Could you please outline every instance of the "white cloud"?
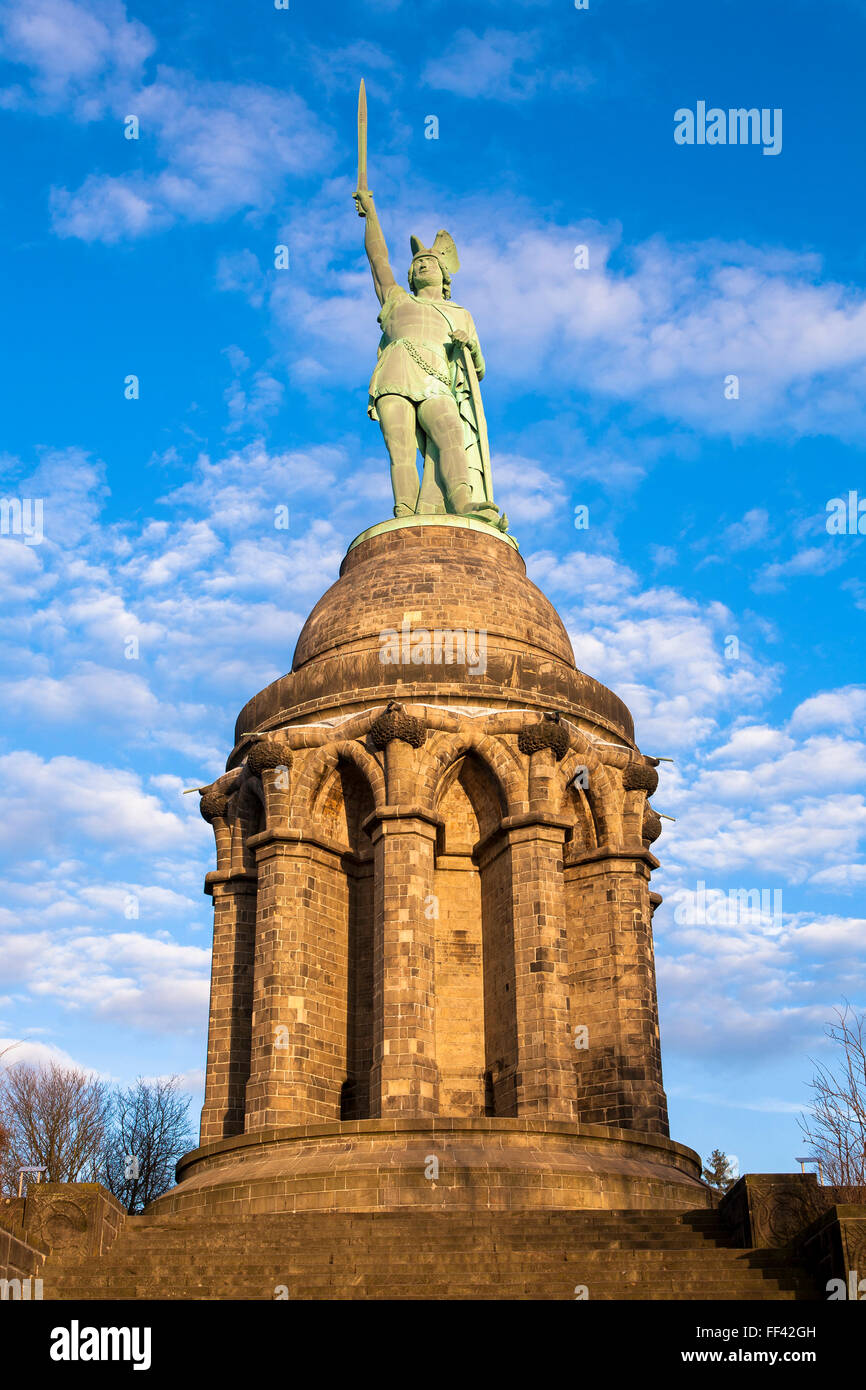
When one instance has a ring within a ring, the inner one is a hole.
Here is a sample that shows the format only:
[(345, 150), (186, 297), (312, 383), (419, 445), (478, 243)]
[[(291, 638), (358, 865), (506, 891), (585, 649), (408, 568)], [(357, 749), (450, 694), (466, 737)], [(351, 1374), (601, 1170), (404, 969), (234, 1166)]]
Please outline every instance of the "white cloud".
[(522, 525), (529, 526), (561, 516), (568, 505), (561, 480), (551, 475), (550, 470), (533, 459), (514, 454), (497, 452), (492, 458), (492, 470), (495, 483), (495, 497), (499, 499), (498, 505), (503, 506), (503, 499), (507, 499), (511, 530)]
[(802, 702), (795, 710), (791, 718), (791, 728), (800, 731), (829, 728), (838, 728), (847, 733), (866, 733), (866, 685), (849, 685), (835, 690), (821, 693)]
[(475, 100), (491, 99), (505, 102), (528, 99), (541, 91), (582, 90), (592, 85), (593, 78), (587, 69), (576, 64), (567, 69), (558, 69), (541, 59), (543, 33), (529, 30), (515, 31), (489, 28), (481, 35), (463, 27), (455, 33), (440, 55), (427, 63), (422, 74), (422, 82), (434, 89), (446, 91)]
[(119, 123), (134, 114), (163, 167), (131, 173), (89, 175), (78, 189), (52, 189), (54, 229), (61, 235), (110, 242), (147, 235), (179, 221), (214, 221), (246, 208), (267, 209), (291, 178), (303, 177), (322, 165), (332, 142), (319, 118), (296, 93), (259, 84), (204, 81), (162, 65), (151, 82), (144, 79), (144, 64), (156, 46), (146, 27), (128, 19), (120, 0), (9, 0), (2, 19), (5, 56), (25, 70), (28, 80), (6, 90), (1, 99), (6, 106), (31, 106), (46, 113), (71, 114), (80, 122), (110, 117)]
[(96, 935), (80, 929), (35, 933), (6, 933), (1, 939), (7, 979), (19, 982), (35, 996), (55, 1000), (68, 1009), (85, 1010), (96, 1019), (122, 1021), (124, 1025), (160, 1032), (199, 1032), (206, 1017), (209, 986), (210, 952), (203, 947), (181, 946), (165, 934), (151, 937), (135, 931)]
[(767, 538), (769, 530), (769, 513), (763, 508), (753, 508), (746, 512), (741, 521), (729, 525), (723, 532), (722, 539), (727, 548), (734, 551), (751, 547)]
[(833, 545), (829, 540), (826, 544), (819, 546), (811, 546), (798, 551), (785, 561), (768, 563), (757, 572), (752, 586), (756, 592), (768, 592), (777, 591), (783, 587), (786, 580), (806, 576), (818, 576), (826, 574), (842, 565), (848, 557), (846, 552), (841, 547)]
[(54, 226), (61, 235), (110, 242), (156, 232), (178, 221), (217, 221), (245, 208), (268, 210), (289, 179), (308, 175), (321, 166), (330, 151), (330, 141), (314, 113), (298, 95), (261, 86), (199, 81), (186, 74), (160, 67), (156, 81), (125, 97), (122, 105), (138, 116), (142, 126), (153, 133), (163, 168), (158, 172), (117, 175), (91, 174), (77, 190), (55, 189), (52, 198)]
[(28, 67), (32, 73), (32, 86), (29, 92), (20, 87), (7, 88), (0, 96), (0, 104), (12, 107), (33, 104), (43, 110), (54, 111), (70, 105), (79, 120), (92, 120), (104, 114), (110, 88), (139, 81), (144, 63), (156, 47), (151, 34), (139, 21), (127, 19), (125, 6), (118, 0), (90, 0), (87, 5), (70, 0), (6, 0), (0, 16), (3, 56), (10, 62)]
[(791, 750), (794, 746), (792, 739), (781, 731), (764, 724), (742, 726), (734, 730), (727, 742), (711, 752), (708, 757), (711, 762), (726, 761), (737, 762), (742, 766), (750, 766), (765, 759), (769, 756), (780, 755)]
[(815, 873), (810, 877), (809, 882), (814, 886), (835, 892), (846, 893), (853, 892), (862, 887), (866, 887), (866, 863), (844, 863), (832, 865)]
[(745, 653), (737, 663), (724, 658), (724, 637), (732, 617), (722, 604), (701, 605), (670, 588), (641, 589), (635, 572), (607, 555), (577, 552), (560, 558), (548, 552), (528, 556), (527, 562), (531, 578), (556, 599), (569, 629), (578, 667), (612, 688), (632, 710), (639, 743), (655, 755), (690, 749), (712, 736), (725, 712), (755, 704), (775, 687), (776, 673), (770, 668), (762, 668)]
[(134, 846), (137, 852), (151, 852), (177, 848), (181, 843), (194, 850), (206, 839), (200, 832), (204, 823), (188, 814), (180, 815), (165, 809), (158, 798), (144, 791), (138, 774), (127, 770), (103, 766), (74, 757), (60, 756), (45, 760), (30, 752), (13, 752), (0, 757), (0, 771), (4, 783), (7, 820), (6, 833), (7, 849), (30, 852), (34, 843), (53, 858), (69, 843), (81, 844), (82, 839), (121, 852)]
[(14, 1037), (0, 1038), (0, 1067), (7, 1068), (22, 1063), (29, 1066), (42, 1067), (52, 1063), (90, 1075), (94, 1074), (91, 1069), (83, 1065), (68, 1053), (54, 1044), (41, 1042), (31, 1037), (20, 1038)]
[(866, 940), (866, 918), (847, 918), (833, 915), (812, 918), (797, 925), (793, 935), (799, 945), (809, 947), (816, 955), (837, 954), (852, 955), (862, 965), (863, 951)]

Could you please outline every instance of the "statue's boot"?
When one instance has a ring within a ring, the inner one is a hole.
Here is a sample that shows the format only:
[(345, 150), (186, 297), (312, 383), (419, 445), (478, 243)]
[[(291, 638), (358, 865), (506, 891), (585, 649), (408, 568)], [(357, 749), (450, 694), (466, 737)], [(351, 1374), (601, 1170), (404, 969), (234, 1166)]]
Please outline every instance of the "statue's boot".
[(414, 450), (413, 461), (391, 460), (391, 476), (394, 499), (393, 513), (395, 518), (407, 517), (415, 515), (419, 491), (418, 475), (414, 460)]
[(493, 503), (478, 503), (473, 499), (471, 487), (468, 482), (458, 484), (448, 491), (448, 503), (456, 515), (467, 517), (473, 517), (494, 526), (499, 527), (501, 518), (499, 508)]

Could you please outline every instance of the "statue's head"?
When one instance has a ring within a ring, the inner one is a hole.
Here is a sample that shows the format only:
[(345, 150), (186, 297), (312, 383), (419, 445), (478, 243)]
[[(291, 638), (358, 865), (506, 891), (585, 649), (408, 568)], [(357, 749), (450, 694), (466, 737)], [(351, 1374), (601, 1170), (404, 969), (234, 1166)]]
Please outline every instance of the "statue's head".
[(409, 238), (413, 258), (409, 269), (408, 282), (414, 294), (421, 288), (440, 287), (444, 299), (450, 299), (451, 275), (461, 268), (453, 240), (447, 232), (440, 229), (431, 248), (426, 247), (422, 241), (414, 235)]
[(432, 252), (426, 251), (414, 257), (409, 268), (408, 281), (413, 293), (417, 293), (419, 289), (432, 287), (440, 288), (444, 299), (449, 299), (451, 278), (438, 259)]

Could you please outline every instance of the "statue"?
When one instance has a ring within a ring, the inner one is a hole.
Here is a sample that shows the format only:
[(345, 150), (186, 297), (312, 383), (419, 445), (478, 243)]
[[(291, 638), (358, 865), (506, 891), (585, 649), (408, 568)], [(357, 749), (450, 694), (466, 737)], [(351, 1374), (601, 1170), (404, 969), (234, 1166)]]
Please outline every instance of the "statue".
[[(455, 244), (448, 233), (440, 230), (430, 248), (413, 235), (410, 239), (412, 258), (408, 273), (409, 292), (397, 284), (366, 176), (366, 96), (362, 80), (358, 108), (358, 185), (353, 197), (359, 215), (365, 219), (365, 246), (381, 311), (377, 319), (383, 332), (369, 389), (368, 414), (380, 424), (390, 460), (395, 518), (451, 514), (480, 520), (507, 532), (508, 520), (493, 501), (487, 433), (479, 386), (486, 370), (471, 313), (451, 300), (451, 278), (460, 265)], [(420, 488), (416, 459), (419, 450), (424, 460)]]

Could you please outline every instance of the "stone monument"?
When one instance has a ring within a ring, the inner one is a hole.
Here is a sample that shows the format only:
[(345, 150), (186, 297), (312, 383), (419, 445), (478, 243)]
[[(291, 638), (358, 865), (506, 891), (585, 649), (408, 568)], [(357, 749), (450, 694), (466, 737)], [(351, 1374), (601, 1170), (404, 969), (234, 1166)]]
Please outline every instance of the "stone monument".
[(534, 585), (494, 498), (480, 387), (484, 364), (474, 320), (449, 294), (459, 263), (453, 239), (441, 230), (429, 249), (413, 236), (408, 291), (396, 283), (366, 177), (366, 99), (361, 86), (357, 207), (380, 310), (381, 342), (369, 390), (369, 414), (380, 422), (390, 462), (395, 514), (353, 540), (336, 582), (311, 612), (298, 641), (291, 672), (254, 697), (240, 715), (226, 773), (201, 793), (201, 811), (214, 828), (218, 865), (205, 884), (214, 901), (213, 967), (202, 1147), (179, 1165), (180, 1185), (156, 1205), (166, 1211), (371, 1210), (423, 1205), (475, 1208), (693, 1208), (708, 1203), (697, 1156), (670, 1140), (661, 1070), (651, 920), (658, 897), (649, 890), (661, 821), (648, 800), (657, 784), (656, 760), (639, 752), (629, 711), (613, 693), (579, 670), (557, 611)]
[[(240, 712), (225, 774), (201, 791), (201, 813), (214, 829), (217, 868), (205, 878), (215, 915), (206, 1080), (199, 1147), (177, 1165), (177, 1185), (125, 1224), (106, 1193), (81, 1204), (76, 1264), (52, 1255), (45, 1267), (46, 1298), (574, 1297), (577, 1285), (594, 1298), (811, 1297), (815, 1290), (789, 1253), (768, 1252), (754, 1266), (734, 1241), (789, 1247), (796, 1224), (823, 1219), (814, 1247), (831, 1264), (838, 1224), (803, 1177), (741, 1181), (728, 1208), (732, 1236), (703, 1183), (699, 1155), (670, 1139), (661, 1065), (652, 928), (659, 897), (649, 886), (662, 822), (649, 801), (658, 784), (657, 759), (640, 752), (629, 711), (617, 696), (576, 666), (569, 637), (554, 607), (533, 583), (494, 498), (479, 381), (485, 368), (473, 317), (448, 297), (459, 262), (451, 236), (441, 231), (428, 249), (413, 237), (409, 293), (396, 284), (366, 181), (366, 105), (361, 91), (357, 192), (383, 330), (368, 403), (384, 434), (394, 491), (394, 515), (360, 534), (300, 632), (290, 672), (254, 696)], [(8, 1220), (17, 1240), (46, 1241), (54, 1193)], [(851, 1250), (863, 1224), (846, 1216)], [(775, 1191), (792, 1217), (779, 1223)], [(36, 1245), (15, 1259), (42, 1260)]]

